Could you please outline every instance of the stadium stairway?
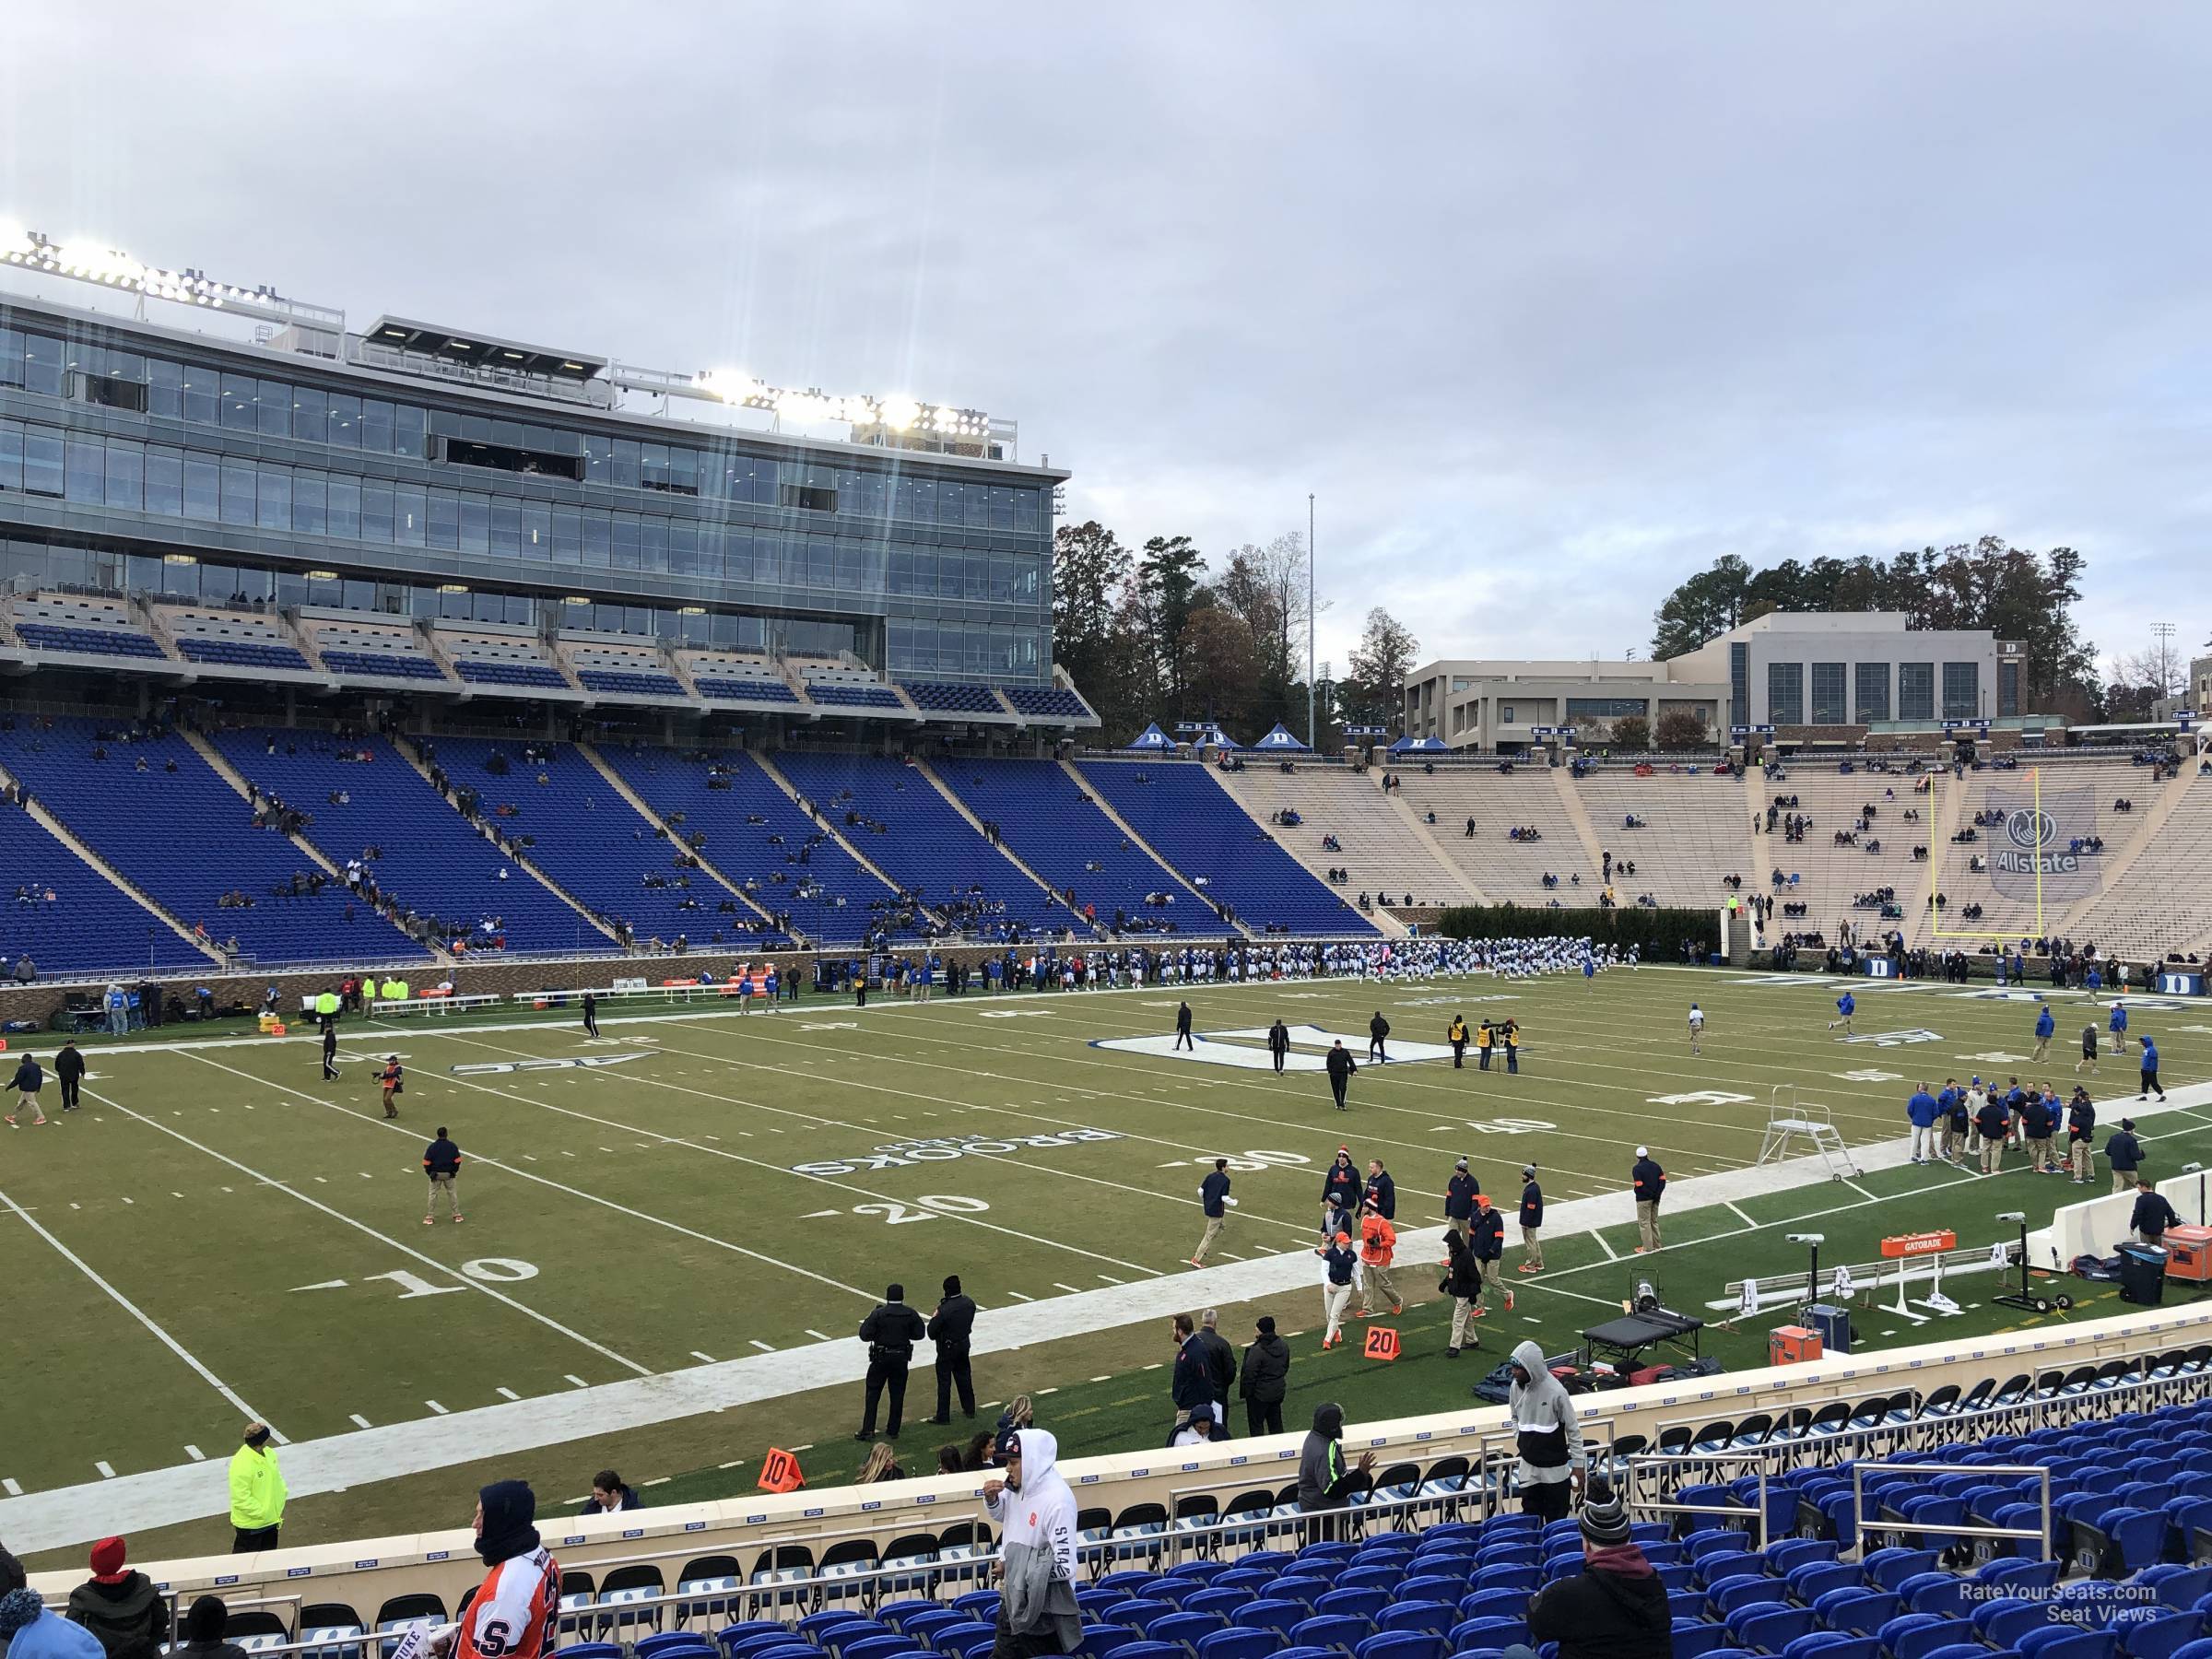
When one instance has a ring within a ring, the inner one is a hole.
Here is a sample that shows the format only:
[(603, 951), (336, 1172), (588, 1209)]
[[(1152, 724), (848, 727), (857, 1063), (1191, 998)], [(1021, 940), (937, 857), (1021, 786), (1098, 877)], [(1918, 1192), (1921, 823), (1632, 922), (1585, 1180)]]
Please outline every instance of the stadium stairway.
[(1069, 907), (1053, 885), (1003, 839), (993, 842), (981, 818), (925, 759), (917, 759), (915, 768), (975, 831), (1049, 896), (1057, 908), (1067, 912), (1068, 924), (1079, 929), (1084, 926), (1084, 918)]
[[(651, 823), (669, 828), (671, 835), (681, 836), (680, 827), (671, 825), (643, 799), (622, 774), (589, 742), (579, 741), (574, 747), (622, 799)], [(763, 925), (773, 926), (773, 920), (769, 912), (746, 892), (741, 883), (721, 869), (705, 853), (694, 853), (700, 859), (699, 869), (724, 887), (738, 901), (755, 913)], [(794, 942), (803, 945), (808, 942), (805, 937), (794, 933)]]
[[(33, 791), (28, 808), (0, 806), (0, 865), (18, 885), (53, 888), (66, 910), (66, 925), (58, 931), (20, 924), (12, 911), (0, 918), (0, 941), (10, 962), (28, 951), (44, 981), (146, 968), (149, 961), (163, 969), (179, 970), (221, 960), (219, 953), (200, 944), (179, 918), (109, 863), (45, 808)], [(6, 767), (0, 767), (0, 783), (20, 784)], [(150, 941), (141, 936), (141, 922), (152, 935)]]
[[(1493, 900), (1541, 906), (1549, 903), (1595, 905), (1600, 859), (1584, 817), (1578, 826), (1559, 784), (1534, 766), (1517, 766), (1510, 775), (1490, 769), (1441, 765), (1435, 773), (1400, 772), (1399, 794), (1415, 816), (1432, 809), (1440, 821), (1430, 835), (1440, 853)], [(1512, 841), (1509, 830), (1523, 824), (1538, 829), (1542, 839), (1533, 843)], [(1559, 889), (1544, 889), (1540, 877), (1547, 869), (1560, 877)], [(1465, 838), (1461, 828), (1469, 817), (1477, 821), (1477, 838)], [(1570, 888), (1569, 877), (1580, 873), (1583, 887)]]
[[(501, 848), (502, 855), (512, 859), (516, 865), (559, 897), (576, 912), (582, 922), (614, 944), (620, 945), (619, 935), (572, 892), (526, 853), (519, 845), (514, 852), (509, 853)], [(429, 767), (414, 744), (406, 742), (395, 742), (393, 749), (435, 791), (437, 786), (429, 776)]]
[[(1121, 815), (1111, 801), (1097, 792), (1072, 759), (1061, 759), (1056, 763), (1083, 794), (1090, 797), (1092, 804), (1124, 837), (1168, 873), (1190, 897), (1206, 902), (1204, 894), (1170, 861), (1161, 854), (1129, 820)], [(1241, 923), (1232, 924), (1241, 936), (1253, 937), (1252, 929)]]
[[(834, 814), (810, 815), (811, 802), (778, 767), (771, 754), (764, 751), (749, 753), (749, 759), (759, 766), (762, 773), (804, 814), (821, 830), (860, 866), (896, 893), (906, 891), (898, 881), (869, 857), (862, 845), (845, 835)], [(942, 924), (942, 920), (924, 902), (919, 912), (934, 924)]]

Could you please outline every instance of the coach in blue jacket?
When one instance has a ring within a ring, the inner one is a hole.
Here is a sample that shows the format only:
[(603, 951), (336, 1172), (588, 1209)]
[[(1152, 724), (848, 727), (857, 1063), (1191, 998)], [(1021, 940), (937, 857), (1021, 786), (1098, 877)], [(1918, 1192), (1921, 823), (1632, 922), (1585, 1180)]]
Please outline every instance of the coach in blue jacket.
[(1941, 1105), (1924, 1081), (1907, 1101), (1907, 1117), (1912, 1127), (1911, 1147), (1911, 1161), (1917, 1166), (1929, 1163), (1936, 1145), (1935, 1128), (1942, 1112)]
[(1544, 1266), (1540, 1238), (1544, 1217), (1544, 1200), (1534, 1165), (1524, 1168), (1523, 1176), (1524, 1184), (1519, 1206), (1519, 1222), (1524, 1255), (1516, 1271), (1524, 1273), (1538, 1273)]

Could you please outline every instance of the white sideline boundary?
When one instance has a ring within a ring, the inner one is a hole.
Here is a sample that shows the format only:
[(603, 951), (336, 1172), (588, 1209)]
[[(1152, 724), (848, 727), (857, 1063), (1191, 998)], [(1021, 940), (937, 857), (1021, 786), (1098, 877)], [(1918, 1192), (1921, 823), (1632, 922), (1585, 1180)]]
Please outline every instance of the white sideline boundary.
[[(866, 1358), (857, 1343), (840, 1340), (295, 1443), (284, 1453), (288, 1487), (297, 1498), (733, 1408), (865, 1378)], [(185, 1465), (0, 1500), (0, 1532), (18, 1551), (37, 1551), (227, 1513), (226, 1465), (210, 1462)], [(1165, 1306), (1160, 1281), (1147, 1281), (990, 1310), (976, 1330), (975, 1352), (998, 1353), (1156, 1318)], [(1310, 1288), (1315, 1282), (1312, 1257), (1300, 1250), (1195, 1271), (1174, 1278), (1176, 1305), (1222, 1304)], [(1778, 1192), (1836, 1184), (1818, 1156), (1691, 1178), (1675, 1183), (1669, 1215)], [(1625, 1191), (1549, 1206), (1547, 1218), (1562, 1235), (1628, 1224), (1634, 1217)], [(2142, 1102), (2129, 1110), (2137, 1120), (2212, 1106), (2212, 1082), (2176, 1087), (2166, 1102)], [(1858, 1150), (1868, 1172), (1907, 1165), (1910, 1143), (1901, 1136)], [(1413, 1258), (1441, 1248), (1441, 1228), (1401, 1235)], [(1538, 1292), (1552, 1280), (1588, 1271), (1618, 1271), (1618, 1263), (1601, 1262), (1545, 1276), (1525, 1288)], [(1818, 1213), (1833, 1214), (1889, 1201), (1859, 1196)], [(1947, 1171), (1947, 1185), (1970, 1185), (1979, 1178)], [(1801, 1215), (1766, 1227), (1796, 1225), (1814, 1218)]]

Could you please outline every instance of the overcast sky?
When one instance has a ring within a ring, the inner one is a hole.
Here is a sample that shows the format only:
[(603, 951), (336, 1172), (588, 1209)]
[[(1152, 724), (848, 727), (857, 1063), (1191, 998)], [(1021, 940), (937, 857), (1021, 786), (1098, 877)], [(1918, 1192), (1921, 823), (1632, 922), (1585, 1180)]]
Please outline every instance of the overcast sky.
[(1024, 454), (1073, 466), (1068, 507), (1130, 539), (1186, 531), (1210, 554), (1299, 527), (1318, 495), (1324, 654), (1339, 664), (1368, 605), (1390, 606), (1434, 655), (1618, 655), (1648, 646), (1651, 612), (1671, 585), (1715, 557), (1852, 556), (1990, 535), (2088, 555), (2087, 629), (2103, 652), (2137, 650), (2162, 617), (2194, 648), (2212, 628), (2211, 10), (2198, 4), (1489, 5), (1037, 6), (933, 4), (320, 6), (18, 0), (0, 12), (0, 218), (345, 308), (358, 325), (382, 309), (673, 369), (736, 366), (778, 384), (946, 399), (1019, 419)]

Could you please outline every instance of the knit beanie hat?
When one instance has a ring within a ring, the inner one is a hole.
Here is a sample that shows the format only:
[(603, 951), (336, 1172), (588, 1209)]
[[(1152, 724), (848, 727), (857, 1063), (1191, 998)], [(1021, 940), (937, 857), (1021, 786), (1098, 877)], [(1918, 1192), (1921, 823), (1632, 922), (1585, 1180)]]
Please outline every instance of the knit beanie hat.
[(182, 1621), (182, 1632), (186, 1641), (210, 1643), (220, 1641), (227, 1629), (228, 1607), (220, 1598), (211, 1594), (203, 1594), (193, 1602)]
[(1604, 1547), (1626, 1544), (1630, 1536), (1629, 1518), (1624, 1505), (1609, 1483), (1601, 1477), (1592, 1477), (1587, 1484), (1584, 1501), (1579, 1519), (1582, 1534), (1590, 1544)]
[(27, 1588), (16, 1588), (0, 1598), (0, 1638), (10, 1638), (40, 1618), (43, 1610), (43, 1602), (37, 1593)]
[(110, 1536), (101, 1539), (93, 1546), (89, 1557), (90, 1571), (96, 1580), (105, 1583), (118, 1582), (124, 1575), (126, 1555), (125, 1542), (121, 1536)]

